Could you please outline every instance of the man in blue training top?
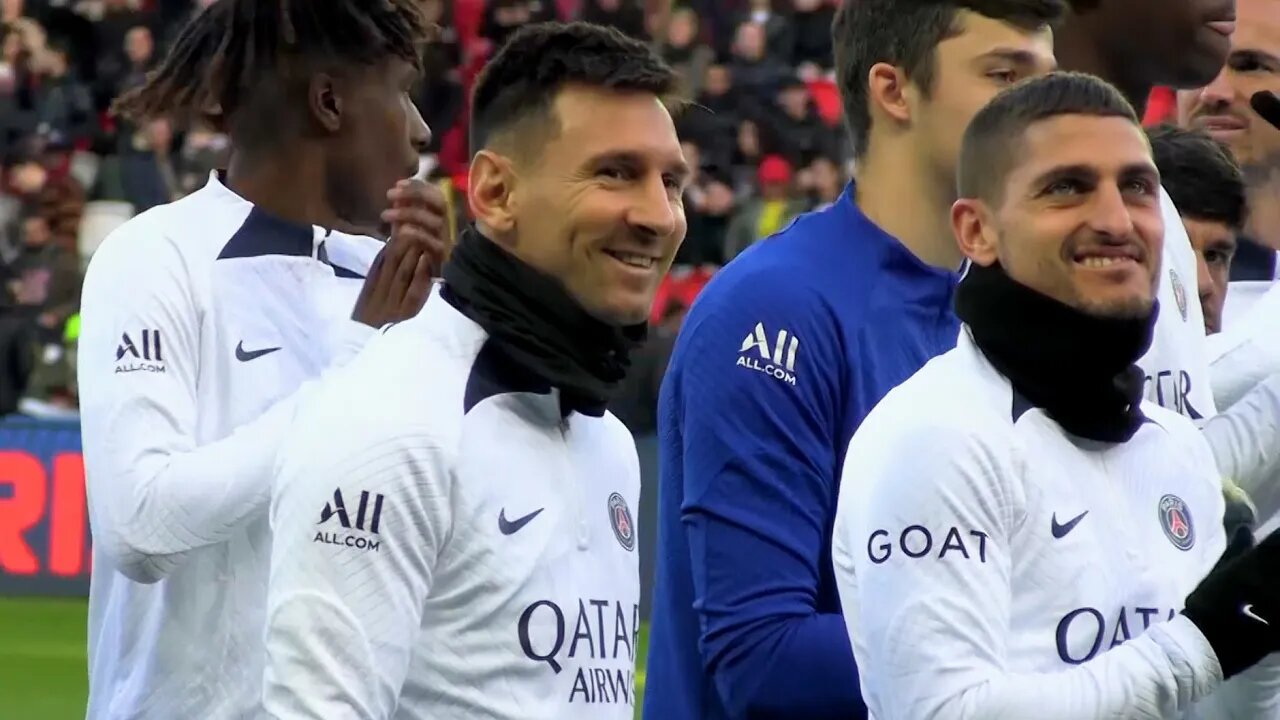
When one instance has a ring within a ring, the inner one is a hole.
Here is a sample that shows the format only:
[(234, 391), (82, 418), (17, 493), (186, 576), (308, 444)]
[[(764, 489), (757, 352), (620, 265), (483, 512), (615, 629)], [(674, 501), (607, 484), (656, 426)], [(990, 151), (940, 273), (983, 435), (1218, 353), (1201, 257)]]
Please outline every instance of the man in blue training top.
[(856, 180), (829, 209), (803, 216), (777, 235), (752, 247), (715, 277), (685, 320), (660, 397), (661, 476), (659, 494), (658, 569), (644, 711), (651, 720), (770, 718), (846, 720), (866, 715), (833, 578), (830, 547), (838, 480), (848, 439), (877, 401), (933, 357), (955, 346), (960, 327), (950, 308), (962, 257), (951, 235), (948, 209), (955, 198), (955, 165), (966, 122), (998, 91), (1017, 80), (1054, 69), (1051, 25), (1065, 10), (1061, 0), (845, 0), (833, 27), (837, 73), (858, 163)]

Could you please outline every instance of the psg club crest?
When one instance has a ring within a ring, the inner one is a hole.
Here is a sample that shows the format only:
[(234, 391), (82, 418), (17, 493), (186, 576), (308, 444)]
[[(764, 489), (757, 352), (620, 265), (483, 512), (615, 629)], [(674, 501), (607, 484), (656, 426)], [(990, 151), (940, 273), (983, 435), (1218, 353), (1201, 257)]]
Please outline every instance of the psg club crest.
[(1172, 268), (1170, 272), (1171, 283), (1175, 300), (1181, 316), (1184, 321), (1188, 318), (1186, 291), (1177, 274)]
[(1184, 501), (1175, 495), (1167, 494), (1162, 497), (1159, 502), (1159, 517), (1162, 529), (1167, 537), (1174, 546), (1181, 550), (1186, 551), (1191, 549), (1195, 542), (1195, 532), (1190, 512)]
[(609, 497), (608, 506), (610, 523), (616, 538), (622, 547), (628, 551), (633, 551), (635, 544), (635, 530), (633, 518), (623, 496), (615, 492)]

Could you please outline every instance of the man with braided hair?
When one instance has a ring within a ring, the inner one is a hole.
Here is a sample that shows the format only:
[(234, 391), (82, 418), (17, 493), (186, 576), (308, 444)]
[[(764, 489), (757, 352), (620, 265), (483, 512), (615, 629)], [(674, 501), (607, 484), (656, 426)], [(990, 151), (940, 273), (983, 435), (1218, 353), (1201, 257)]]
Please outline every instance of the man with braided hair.
[[(220, 0), (195, 17), (145, 84), (119, 99), (115, 111), (135, 122), (159, 116), (209, 124), (231, 135), (231, 164), (188, 198), (144, 212), (113, 232), (94, 255), (84, 285), (79, 367), (88, 504), (94, 537), (89, 626), (90, 718), (237, 720), (259, 714), (269, 533), (267, 511), (277, 448), (307, 382), (351, 356), (379, 326), (415, 315), (424, 302), (445, 250), (438, 192), (411, 177), (430, 132), (409, 99), (422, 46), (431, 29), (415, 0)], [(390, 236), (386, 243), (371, 236), (384, 227)]]

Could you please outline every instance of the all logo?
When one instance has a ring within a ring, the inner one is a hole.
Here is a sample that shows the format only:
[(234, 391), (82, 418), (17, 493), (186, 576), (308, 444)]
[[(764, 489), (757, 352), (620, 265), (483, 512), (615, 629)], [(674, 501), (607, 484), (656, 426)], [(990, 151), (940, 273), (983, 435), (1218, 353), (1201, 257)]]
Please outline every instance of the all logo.
[(757, 323), (752, 332), (747, 335), (742, 342), (736, 365), (773, 377), (790, 385), (796, 385), (795, 367), (799, 344), (799, 340), (786, 329), (779, 329), (771, 342), (770, 337), (762, 323)]
[(127, 332), (123, 333), (116, 351), (116, 373), (148, 372), (161, 373), (165, 372), (162, 337), (159, 329), (144, 329), (137, 333), (138, 342)]
[[(361, 491), (354, 524), (346, 507), (341, 489), (334, 489), (332, 502), (326, 503), (320, 514), (319, 524), (323, 524), (335, 516), (343, 528), (367, 531), (373, 534), (378, 534), (384, 498), (382, 494), (371, 495), (368, 491)], [(371, 496), (373, 500), (371, 515), (369, 512)], [(366, 527), (366, 518), (368, 522)]]
[(1185, 551), (1190, 550), (1195, 544), (1195, 531), (1190, 511), (1185, 502), (1180, 498), (1171, 494), (1166, 494), (1159, 500), (1159, 519), (1163, 532), (1173, 545), (1179, 549)]
[(608, 504), (610, 523), (616, 538), (622, 547), (628, 551), (633, 551), (635, 544), (635, 530), (633, 518), (624, 497), (620, 494), (615, 492), (609, 497)]
[(1170, 272), (1171, 284), (1176, 304), (1183, 320), (1186, 321), (1188, 317), (1187, 302), (1186, 291), (1177, 273), (1171, 267)]
[(321, 511), (318, 525), (323, 525), (334, 519), (342, 529), (358, 531), (362, 534), (318, 531), (312, 541), (330, 545), (350, 547), (360, 550), (379, 552), (380, 548), (380, 541), (363, 535), (379, 535), (380, 522), (384, 501), (384, 495), (361, 491), (353, 518), (345, 502), (341, 489), (334, 489), (332, 502), (327, 502)]

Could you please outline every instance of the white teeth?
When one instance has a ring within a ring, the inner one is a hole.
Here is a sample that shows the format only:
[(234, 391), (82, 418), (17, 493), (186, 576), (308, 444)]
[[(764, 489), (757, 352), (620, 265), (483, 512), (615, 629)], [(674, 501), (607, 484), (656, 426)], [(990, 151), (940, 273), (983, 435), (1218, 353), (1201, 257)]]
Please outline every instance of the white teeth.
[(1110, 257), (1088, 256), (1077, 262), (1087, 267), (1098, 268), (1109, 266), (1118, 262), (1130, 260), (1128, 258)]
[(612, 253), (613, 256), (624, 263), (637, 268), (648, 269), (652, 267), (654, 263), (653, 258), (637, 254), (627, 253)]

